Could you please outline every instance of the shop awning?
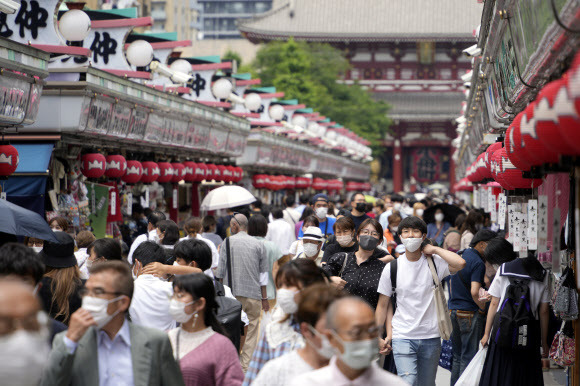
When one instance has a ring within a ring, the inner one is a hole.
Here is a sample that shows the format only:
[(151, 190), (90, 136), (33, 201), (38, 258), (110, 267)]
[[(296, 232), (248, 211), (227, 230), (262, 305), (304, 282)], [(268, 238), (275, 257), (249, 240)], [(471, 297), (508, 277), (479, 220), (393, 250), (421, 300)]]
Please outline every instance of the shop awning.
[(19, 174), (22, 173), (43, 173), (47, 174), (50, 160), (54, 146), (53, 143), (18, 143), (13, 145), (18, 150), (19, 156), (19, 163), (15, 173)]

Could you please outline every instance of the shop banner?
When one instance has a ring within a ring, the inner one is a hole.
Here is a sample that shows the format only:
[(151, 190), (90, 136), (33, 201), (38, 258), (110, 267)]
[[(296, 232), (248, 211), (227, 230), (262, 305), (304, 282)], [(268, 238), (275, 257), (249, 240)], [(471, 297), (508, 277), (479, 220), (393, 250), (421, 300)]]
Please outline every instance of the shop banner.
[(552, 230), (552, 272), (557, 275), (561, 273), (561, 267), (560, 260), (561, 262), (560, 251), (560, 235), (561, 231), (560, 216), (560, 209), (556, 207), (553, 211)]
[(538, 220), (537, 218), (538, 226), (538, 252), (541, 253), (547, 252), (548, 230), (548, 195), (540, 195), (538, 198)]
[(109, 202), (108, 209), (109, 209), (108, 213), (107, 222), (112, 222), (123, 221), (123, 218), (121, 210), (121, 200), (116, 182), (109, 182), (105, 185), (109, 185)]
[(538, 250), (538, 231), (537, 214), (538, 202), (536, 199), (528, 200), (528, 226), (527, 230), (528, 242), (528, 249), (533, 250)]
[(105, 237), (107, 221), (109, 197), (109, 186), (100, 185), (92, 183), (87, 183), (88, 193), (88, 198), (90, 210), (89, 220), (94, 234), (97, 239)]

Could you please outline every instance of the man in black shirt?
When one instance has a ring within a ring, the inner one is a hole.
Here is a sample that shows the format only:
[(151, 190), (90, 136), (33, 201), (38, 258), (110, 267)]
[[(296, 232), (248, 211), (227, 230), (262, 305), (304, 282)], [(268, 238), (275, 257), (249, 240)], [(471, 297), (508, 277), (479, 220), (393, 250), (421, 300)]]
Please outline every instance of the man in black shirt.
[(358, 192), (352, 196), (351, 203), (351, 211), (348, 215), (353, 221), (355, 226), (355, 230), (357, 230), (361, 223), (368, 218), (370, 218), (366, 213), (366, 206), (365, 197), (362, 193)]

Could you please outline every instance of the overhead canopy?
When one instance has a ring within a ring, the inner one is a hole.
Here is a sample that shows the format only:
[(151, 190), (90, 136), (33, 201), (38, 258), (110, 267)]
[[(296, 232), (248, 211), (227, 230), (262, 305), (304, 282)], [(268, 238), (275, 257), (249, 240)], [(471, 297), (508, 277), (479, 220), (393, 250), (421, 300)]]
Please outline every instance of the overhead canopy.
[(54, 145), (53, 143), (26, 143), (24, 144), (14, 144), (19, 154), (19, 163), (15, 173), (47, 173), (49, 163)]

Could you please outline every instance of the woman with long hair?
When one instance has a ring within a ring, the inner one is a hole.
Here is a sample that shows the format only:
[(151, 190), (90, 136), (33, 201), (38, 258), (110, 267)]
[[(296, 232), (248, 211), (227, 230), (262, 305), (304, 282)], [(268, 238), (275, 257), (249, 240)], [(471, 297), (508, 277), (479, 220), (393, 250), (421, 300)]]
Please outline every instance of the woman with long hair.
[(63, 232), (54, 232), (60, 243), (58, 244), (45, 240), (42, 251), (38, 253), (46, 267), (46, 271), (42, 280), (39, 295), (47, 313), (54, 319), (68, 325), (70, 315), (80, 308), (82, 303), (82, 298), (80, 295), (80, 291), (83, 286), (83, 282), (80, 277), (80, 273), (74, 253), (74, 241), (72, 237)]
[(272, 313), (272, 321), (262, 329), (263, 334), (254, 352), (244, 380), (244, 385), (250, 385), (263, 367), (268, 361), (279, 357), (303, 345), (303, 339), (300, 333), (299, 325), (296, 321), (294, 315), (297, 310), (301, 291), (312, 284), (327, 282), (327, 277), (324, 273), (311, 259), (295, 259), (281, 266), (276, 275), (275, 282), (277, 289), (277, 304)]
[(169, 312), (176, 321), (182, 325), (168, 332), (174, 355), (180, 366), (185, 385), (241, 385), (243, 378), (243, 374), (236, 349), (230, 339), (226, 337), (224, 329), (216, 317), (218, 305), (215, 298), (215, 289), (211, 278), (202, 273), (177, 276), (173, 282), (174, 294), (170, 302)]
[(483, 217), (481, 213), (472, 209), (468, 214), (460, 229), (461, 237), (460, 246), (460, 250), (468, 248), (471, 241), (478, 230), (482, 228), (483, 224)]

